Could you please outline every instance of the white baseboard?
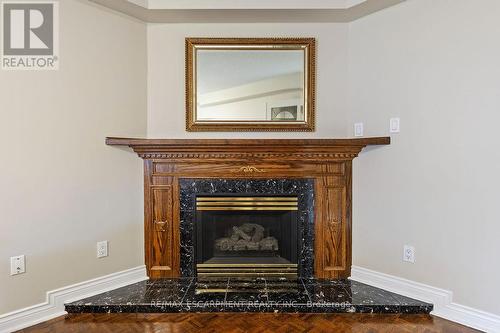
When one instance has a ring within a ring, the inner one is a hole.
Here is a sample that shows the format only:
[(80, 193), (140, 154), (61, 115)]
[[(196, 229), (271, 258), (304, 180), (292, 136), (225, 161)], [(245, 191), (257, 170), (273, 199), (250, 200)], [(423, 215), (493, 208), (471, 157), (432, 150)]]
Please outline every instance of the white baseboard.
[(352, 266), (351, 273), (351, 279), (406, 296), (434, 304), (434, 310), (431, 314), (477, 329), (488, 332), (500, 332), (500, 316), (458, 304), (452, 302), (453, 295), (451, 291), (434, 287), (413, 281), (382, 273), (357, 266)]
[(66, 314), (63, 304), (87, 297), (147, 279), (145, 266), (139, 266), (134, 268), (129, 269), (93, 279), (47, 292), (46, 301), (42, 303), (1, 315), (0, 316), (0, 332), (3, 333), (15, 331)]

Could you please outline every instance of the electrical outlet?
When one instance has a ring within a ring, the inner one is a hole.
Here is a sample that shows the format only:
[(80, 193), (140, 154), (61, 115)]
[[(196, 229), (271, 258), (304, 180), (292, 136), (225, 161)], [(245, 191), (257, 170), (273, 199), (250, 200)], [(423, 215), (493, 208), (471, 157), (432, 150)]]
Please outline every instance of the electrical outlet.
[(403, 254), (403, 261), (413, 263), (415, 263), (415, 248), (412, 246), (408, 245), (404, 245)]
[(108, 255), (108, 241), (101, 241), (97, 243), (97, 258), (107, 257)]
[(363, 136), (364, 128), (363, 123), (355, 123), (354, 126), (354, 136), (357, 137), (361, 137)]
[(25, 273), (26, 268), (25, 267), (25, 257), (24, 255), (20, 255), (20, 256), (11, 257), (10, 259), (11, 271), (10, 275), (16, 275), (20, 274)]
[(390, 133), (399, 133), (400, 131), (400, 118), (391, 118), (390, 120), (390, 124), (389, 129)]

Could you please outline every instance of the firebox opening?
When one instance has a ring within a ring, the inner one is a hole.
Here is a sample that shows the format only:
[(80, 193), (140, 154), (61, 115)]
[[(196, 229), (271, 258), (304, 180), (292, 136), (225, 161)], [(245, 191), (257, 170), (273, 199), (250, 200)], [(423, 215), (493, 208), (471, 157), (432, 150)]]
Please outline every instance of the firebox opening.
[(297, 225), (297, 196), (266, 197), (260, 196), (198, 196), (196, 200), (196, 252), (197, 272), (199, 276), (266, 275), (296, 275), (297, 269), (299, 241)]

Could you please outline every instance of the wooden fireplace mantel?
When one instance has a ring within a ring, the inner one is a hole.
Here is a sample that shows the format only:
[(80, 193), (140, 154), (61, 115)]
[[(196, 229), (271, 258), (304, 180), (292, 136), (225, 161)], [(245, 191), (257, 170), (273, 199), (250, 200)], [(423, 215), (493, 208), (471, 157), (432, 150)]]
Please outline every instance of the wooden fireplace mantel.
[(151, 278), (166, 277), (175, 277), (180, 275), (180, 235), (179, 178), (309, 178), (315, 181), (314, 192), (315, 200), (314, 215), (314, 275), (319, 278), (345, 278), (350, 276), (351, 260), (351, 195), (352, 161), (366, 145), (390, 145), (390, 137), (357, 138), (352, 139), (146, 139), (107, 137), (106, 145), (131, 147), (144, 161), (145, 247), (145, 258), (148, 274)]
[[(380, 137), (345, 139), (150, 139), (106, 137), (106, 144), (113, 146), (129, 146), (143, 158), (187, 158), (192, 157), (194, 153), (205, 153), (205, 157), (217, 157), (217, 153), (224, 154), (231, 153), (233, 158), (241, 156), (250, 157), (266, 157), (265, 152), (277, 154), (277, 152), (294, 153), (288, 157), (299, 156), (310, 156), (314, 158), (323, 158), (355, 157), (366, 145), (390, 145), (390, 137)], [(178, 153), (173, 155), (169, 153)], [(330, 155), (323, 155), (329, 153)]]
[(386, 145), (390, 144), (390, 137), (349, 138), (335, 139), (156, 139), (134, 138), (106, 137), (106, 145), (148, 146), (168, 146), (175, 145), (184, 146), (197, 145), (201, 146), (224, 145), (248, 145), (257, 146), (271, 143), (286, 146), (294, 145), (307, 146), (355, 146), (378, 145)]

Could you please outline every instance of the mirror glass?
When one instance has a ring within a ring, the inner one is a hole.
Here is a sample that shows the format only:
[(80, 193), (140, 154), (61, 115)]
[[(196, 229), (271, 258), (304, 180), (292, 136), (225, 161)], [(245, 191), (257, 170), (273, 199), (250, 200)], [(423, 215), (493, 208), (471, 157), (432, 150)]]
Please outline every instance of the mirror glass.
[(305, 55), (303, 50), (273, 50), (203, 49), (196, 52), (196, 107), (197, 121), (241, 121), (304, 122), (305, 118), (304, 99), (304, 81)]

